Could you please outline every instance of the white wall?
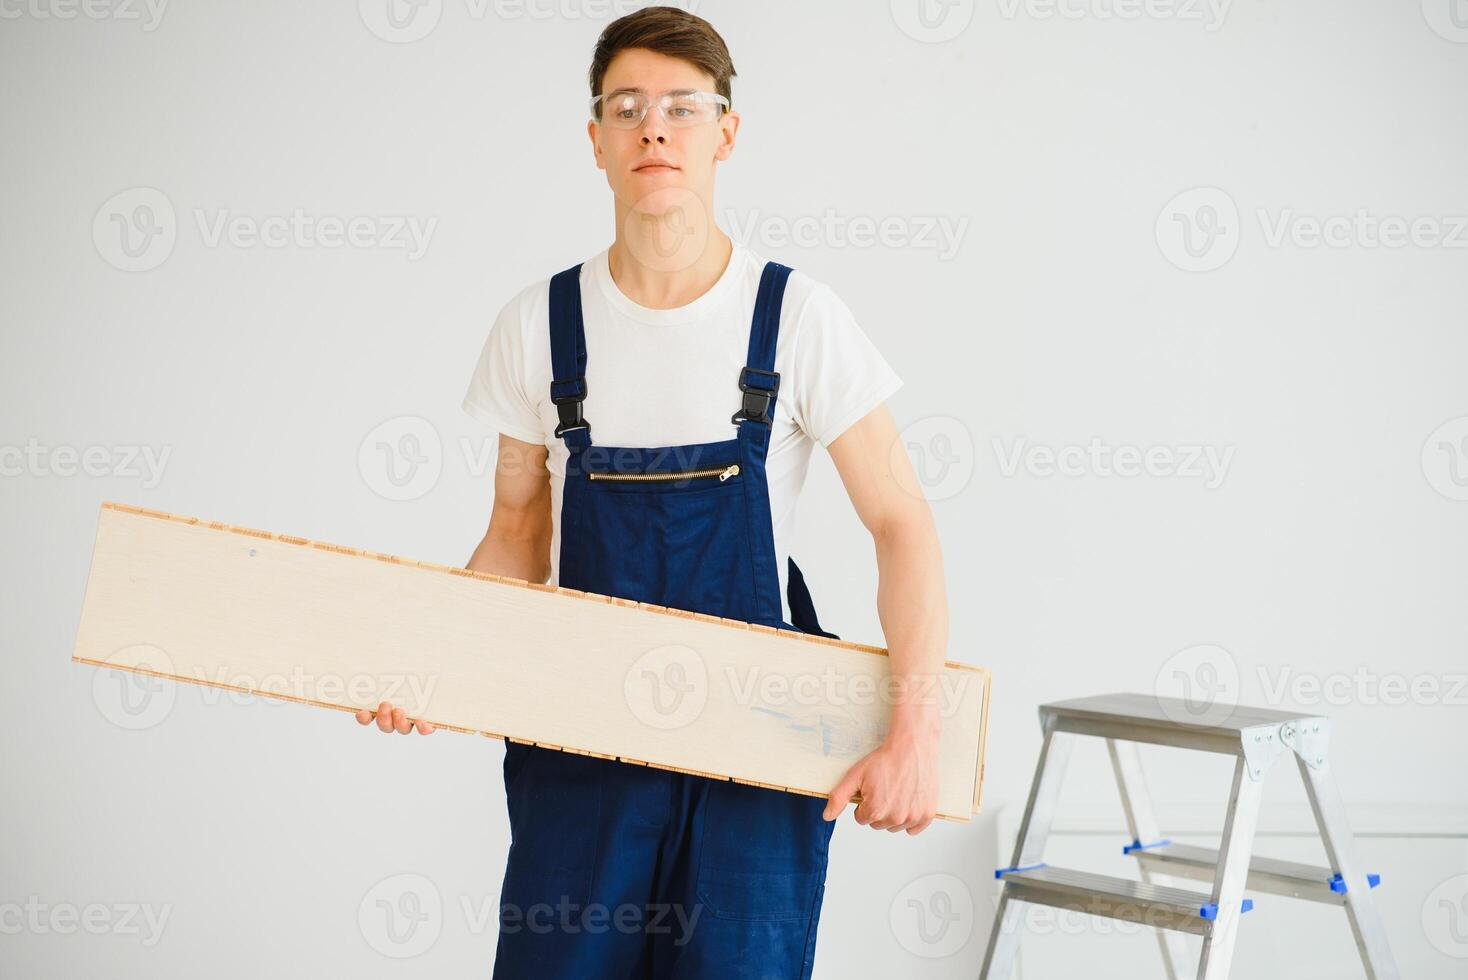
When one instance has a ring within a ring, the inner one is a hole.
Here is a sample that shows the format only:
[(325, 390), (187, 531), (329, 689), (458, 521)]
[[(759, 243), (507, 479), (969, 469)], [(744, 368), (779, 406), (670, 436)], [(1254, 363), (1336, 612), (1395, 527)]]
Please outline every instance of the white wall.
[[(908, 383), (891, 404), (926, 475), (945, 549), (955, 657), (995, 669), (986, 816), (907, 840), (843, 823), (836, 837), (816, 975), (972, 977), (981, 958), (999, 839), (993, 809), (1022, 802), (1037, 743), (1036, 703), (1109, 690), (1174, 691), (1181, 675), (1243, 699), (1332, 714), (1337, 768), (1356, 813), (1390, 812), (1380, 857), (1392, 940), (1417, 977), (1460, 976), (1468, 950), (1468, 783), (1462, 775), (1468, 653), (1468, 395), (1465, 320), (1468, 11), (1460, 0), (1149, 1), (962, 0), (918, 14), (916, 3), (708, 3), (696, 7), (726, 35), (739, 70), (740, 147), (721, 173), (719, 218), (731, 235), (833, 284)], [(493, 910), (507, 839), (496, 744), (447, 733), (426, 741), (373, 737), (341, 715), (178, 689), (160, 723), (129, 732), (112, 682), (68, 661), (99, 501), (111, 499), (447, 563), (464, 562), (490, 512), (486, 444), (457, 404), (491, 316), (516, 289), (597, 251), (611, 236), (609, 196), (582, 132), (586, 64), (597, 32), (622, 7), (593, 0), (430, 0), (407, 30), (433, 28), (417, 41), (392, 43), (380, 2), (124, 5), (0, 0), (0, 435), (6, 683), (0, 686), (0, 926), (1, 973), (35, 977), (192, 975), (205, 956), (215, 977), (482, 974), (494, 949)], [(879, 642), (872, 551), (822, 454), (808, 483), (799, 553), (827, 625), (847, 638)], [(420, 258), (401, 248), (236, 245), (210, 237), (222, 216), (260, 220), (297, 211), (313, 218), (436, 221)], [(385, 499), (386, 469), (358, 449), (381, 422), (401, 436), (404, 415), (428, 419), (442, 469), (406, 502)], [(383, 959), (381, 926), (359, 925), (359, 907), (420, 881), (443, 902), (427, 951), (395, 965)], [(1074, 768), (1065, 799), (1086, 827), (1112, 823), (1116, 834), (1061, 839), (1055, 860), (1111, 854), (1121, 820), (1100, 754)], [(1159, 475), (1049, 474), (1034, 451), (1155, 446)], [(1198, 812), (1221, 793), (1214, 769), (1160, 755), (1152, 772), (1158, 803)], [(1245, 924), (1240, 957), (1268, 948), (1281, 975), (1324, 975), (1313, 942), (1268, 941), (1263, 908)], [(938, 955), (909, 913), (944, 889), (968, 907)], [(163, 194), (153, 248), (129, 259), (111, 222), (151, 199)], [(1091, 936), (1069, 953), (1033, 937), (1031, 962), (1104, 963), (1122, 944)], [(58, 447), (98, 448), (102, 476), (71, 473)], [(1311, 222), (1349, 217), (1336, 246), (1310, 243)], [(886, 242), (853, 245), (850, 223), (887, 220)], [(109, 908), (96, 935), (63, 918), (94, 902)], [(1415, 243), (1380, 246), (1381, 221), (1414, 224)], [(167, 455), (160, 475), (127, 458), (132, 446)], [(799, 219), (819, 219), (813, 238), (781, 237)], [(1194, 452), (1220, 460), (1212, 476), (1191, 473)], [(169, 916), (159, 930), (119, 909)]]

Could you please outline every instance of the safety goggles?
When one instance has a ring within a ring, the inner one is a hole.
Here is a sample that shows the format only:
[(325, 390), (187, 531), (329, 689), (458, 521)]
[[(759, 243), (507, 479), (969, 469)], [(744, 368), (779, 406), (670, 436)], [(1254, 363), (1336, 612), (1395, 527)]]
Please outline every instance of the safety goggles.
[(656, 105), (664, 121), (671, 127), (686, 127), (698, 125), (717, 119), (730, 105), (729, 99), (717, 93), (698, 91), (669, 91), (655, 98), (643, 93), (625, 89), (596, 96), (590, 100), (590, 110), (592, 118), (612, 128), (623, 129), (634, 129), (640, 126), (650, 108)]

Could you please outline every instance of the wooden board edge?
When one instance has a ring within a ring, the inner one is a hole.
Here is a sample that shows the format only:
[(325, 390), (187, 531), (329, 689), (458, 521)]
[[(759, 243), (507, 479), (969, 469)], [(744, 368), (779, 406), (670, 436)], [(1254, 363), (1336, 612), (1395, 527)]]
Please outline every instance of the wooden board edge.
[(979, 813), (981, 809), (982, 792), (986, 766), (987, 750), (987, 738), (990, 715), (990, 704), (992, 689), (992, 674), (985, 678), (983, 701), (981, 710), (982, 714), (979, 742), (977, 770), (972, 808), (972, 813)]
[[(95, 569), (96, 556), (101, 534), (100, 516), (98, 523), (94, 531), (92, 552), (89, 556), (87, 573), (83, 589), (83, 598), (81, 610), (86, 610)], [(74, 636), (72, 662), (83, 662), (74, 652), (80, 648), (85, 617), (79, 613)], [(108, 506), (105, 502), (103, 508)]]

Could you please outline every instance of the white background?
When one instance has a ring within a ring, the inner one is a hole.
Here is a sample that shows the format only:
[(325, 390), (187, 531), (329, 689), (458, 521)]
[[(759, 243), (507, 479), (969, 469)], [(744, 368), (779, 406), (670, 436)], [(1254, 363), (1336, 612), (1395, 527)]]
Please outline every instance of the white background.
[[(944, 547), (955, 657), (995, 671), (984, 815), (909, 839), (842, 823), (835, 836), (816, 976), (976, 976), (991, 911), (1000, 806), (1021, 804), (1038, 744), (1037, 703), (1109, 690), (1165, 691), (1182, 677), (1252, 702), (1332, 715), (1336, 763), (1406, 976), (1459, 977), (1468, 966), (1468, 786), (1462, 760), (1468, 709), (1468, 392), (1464, 305), (1468, 264), (1468, 9), (1445, 0), (1192, 3), (934, 2), (862, 3), (701, 3), (738, 66), (739, 147), (720, 172), (717, 216), (726, 231), (832, 284), (907, 383), (891, 405), (928, 487)], [(457, 406), (493, 313), (519, 288), (594, 253), (612, 238), (610, 196), (584, 135), (585, 74), (595, 36), (622, 8), (589, 0), (433, 0), (392, 29), (382, 0), (331, 4), (178, 2), (163, 9), (0, 0), (0, 464), (5, 682), (0, 688), (0, 974), (24, 977), (484, 976), (507, 837), (497, 742), (449, 733), (410, 739), (362, 731), (345, 714), (236, 699), (190, 685), (154, 690), (156, 723), (128, 731), (118, 681), (69, 662), (99, 502), (108, 499), (450, 564), (465, 562), (490, 514), (492, 443)], [(848, 639), (880, 643), (872, 550), (824, 454), (816, 454), (797, 549), (826, 626)], [(1270, 898), (1243, 922), (1239, 968), (1252, 976), (1349, 977), (1353, 951), (1340, 913)], [(1051, 859), (1105, 870), (1123, 837), (1120, 813), (1100, 749), (1077, 753), (1062, 805), (1076, 822)], [(220, 218), (258, 222), (299, 211), (313, 220), (365, 218), (374, 239), (399, 215), (431, 228), (426, 249), (213, 239)], [(1085, 929), (1077, 937), (1027, 936), (1028, 976), (1153, 975), (1154, 945)], [(1227, 790), (1227, 769), (1160, 752), (1145, 755), (1164, 822), (1206, 841)], [(1206, 448), (1229, 460), (1218, 480), (1184, 471), (1119, 476), (1073, 454), (1071, 475), (1008, 459), (1023, 447), (1156, 448), (1163, 464)], [(1265, 833), (1283, 855), (1321, 860), (1298, 833), (1299, 787), (1284, 765), (1265, 796)], [(427, 901), (419, 932), (389, 934), (376, 902)], [(151, 200), (158, 234), (121, 249), (120, 225)], [(1418, 222), (1418, 241), (1386, 248), (1370, 229), (1378, 221)], [(940, 891), (960, 914), (944, 933), (918, 930)], [(1333, 246), (1310, 242), (1310, 223), (1350, 217)], [(108, 907), (95, 935), (73, 921), (91, 903)], [(65, 453), (93, 448), (94, 474), (76, 472)], [(129, 446), (168, 456), (156, 479)], [(860, 239), (860, 224), (887, 221), (885, 240)], [(962, 230), (950, 249), (928, 225)], [(144, 909), (168, 919), (150, 938)]]

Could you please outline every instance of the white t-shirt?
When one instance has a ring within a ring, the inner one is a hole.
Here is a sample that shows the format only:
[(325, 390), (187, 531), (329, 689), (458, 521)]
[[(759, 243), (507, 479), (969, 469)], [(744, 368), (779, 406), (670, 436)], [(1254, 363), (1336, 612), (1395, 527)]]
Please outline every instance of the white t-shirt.
[[(730, 420), (743, 401), (737, 383), (747, 355), (750, 329), (764, 258), (736, 241), (727, 268), (710, 290), (687, 305), (671, 309), (650, 309), (631, 301), (611, 278), (606, 249), (582, 265), (580, 283), (587, 353), (585, 413), (594, 445), (651, 448), (735, 439), (738, 427)], [(787, 560), (794, 537), (796, 506), (815, 442), (826, 446), (896, 391), (903, 383), (860, 328), (850, 310), (829, 287), (793, 268), (784, 293), (774, 368), (781, 376), (766, 463), (783, 619), (791, 621), (786, 594)], [(551, 585), (558, 585), (562, 495), (568, 449), (553, 433), (560, 418), (550, 398), (549, 277), (524, 289), (502, 308), (489, 333), (462, 404), (466, 413), (514, 439), (547, 445), (552, 497)]]

